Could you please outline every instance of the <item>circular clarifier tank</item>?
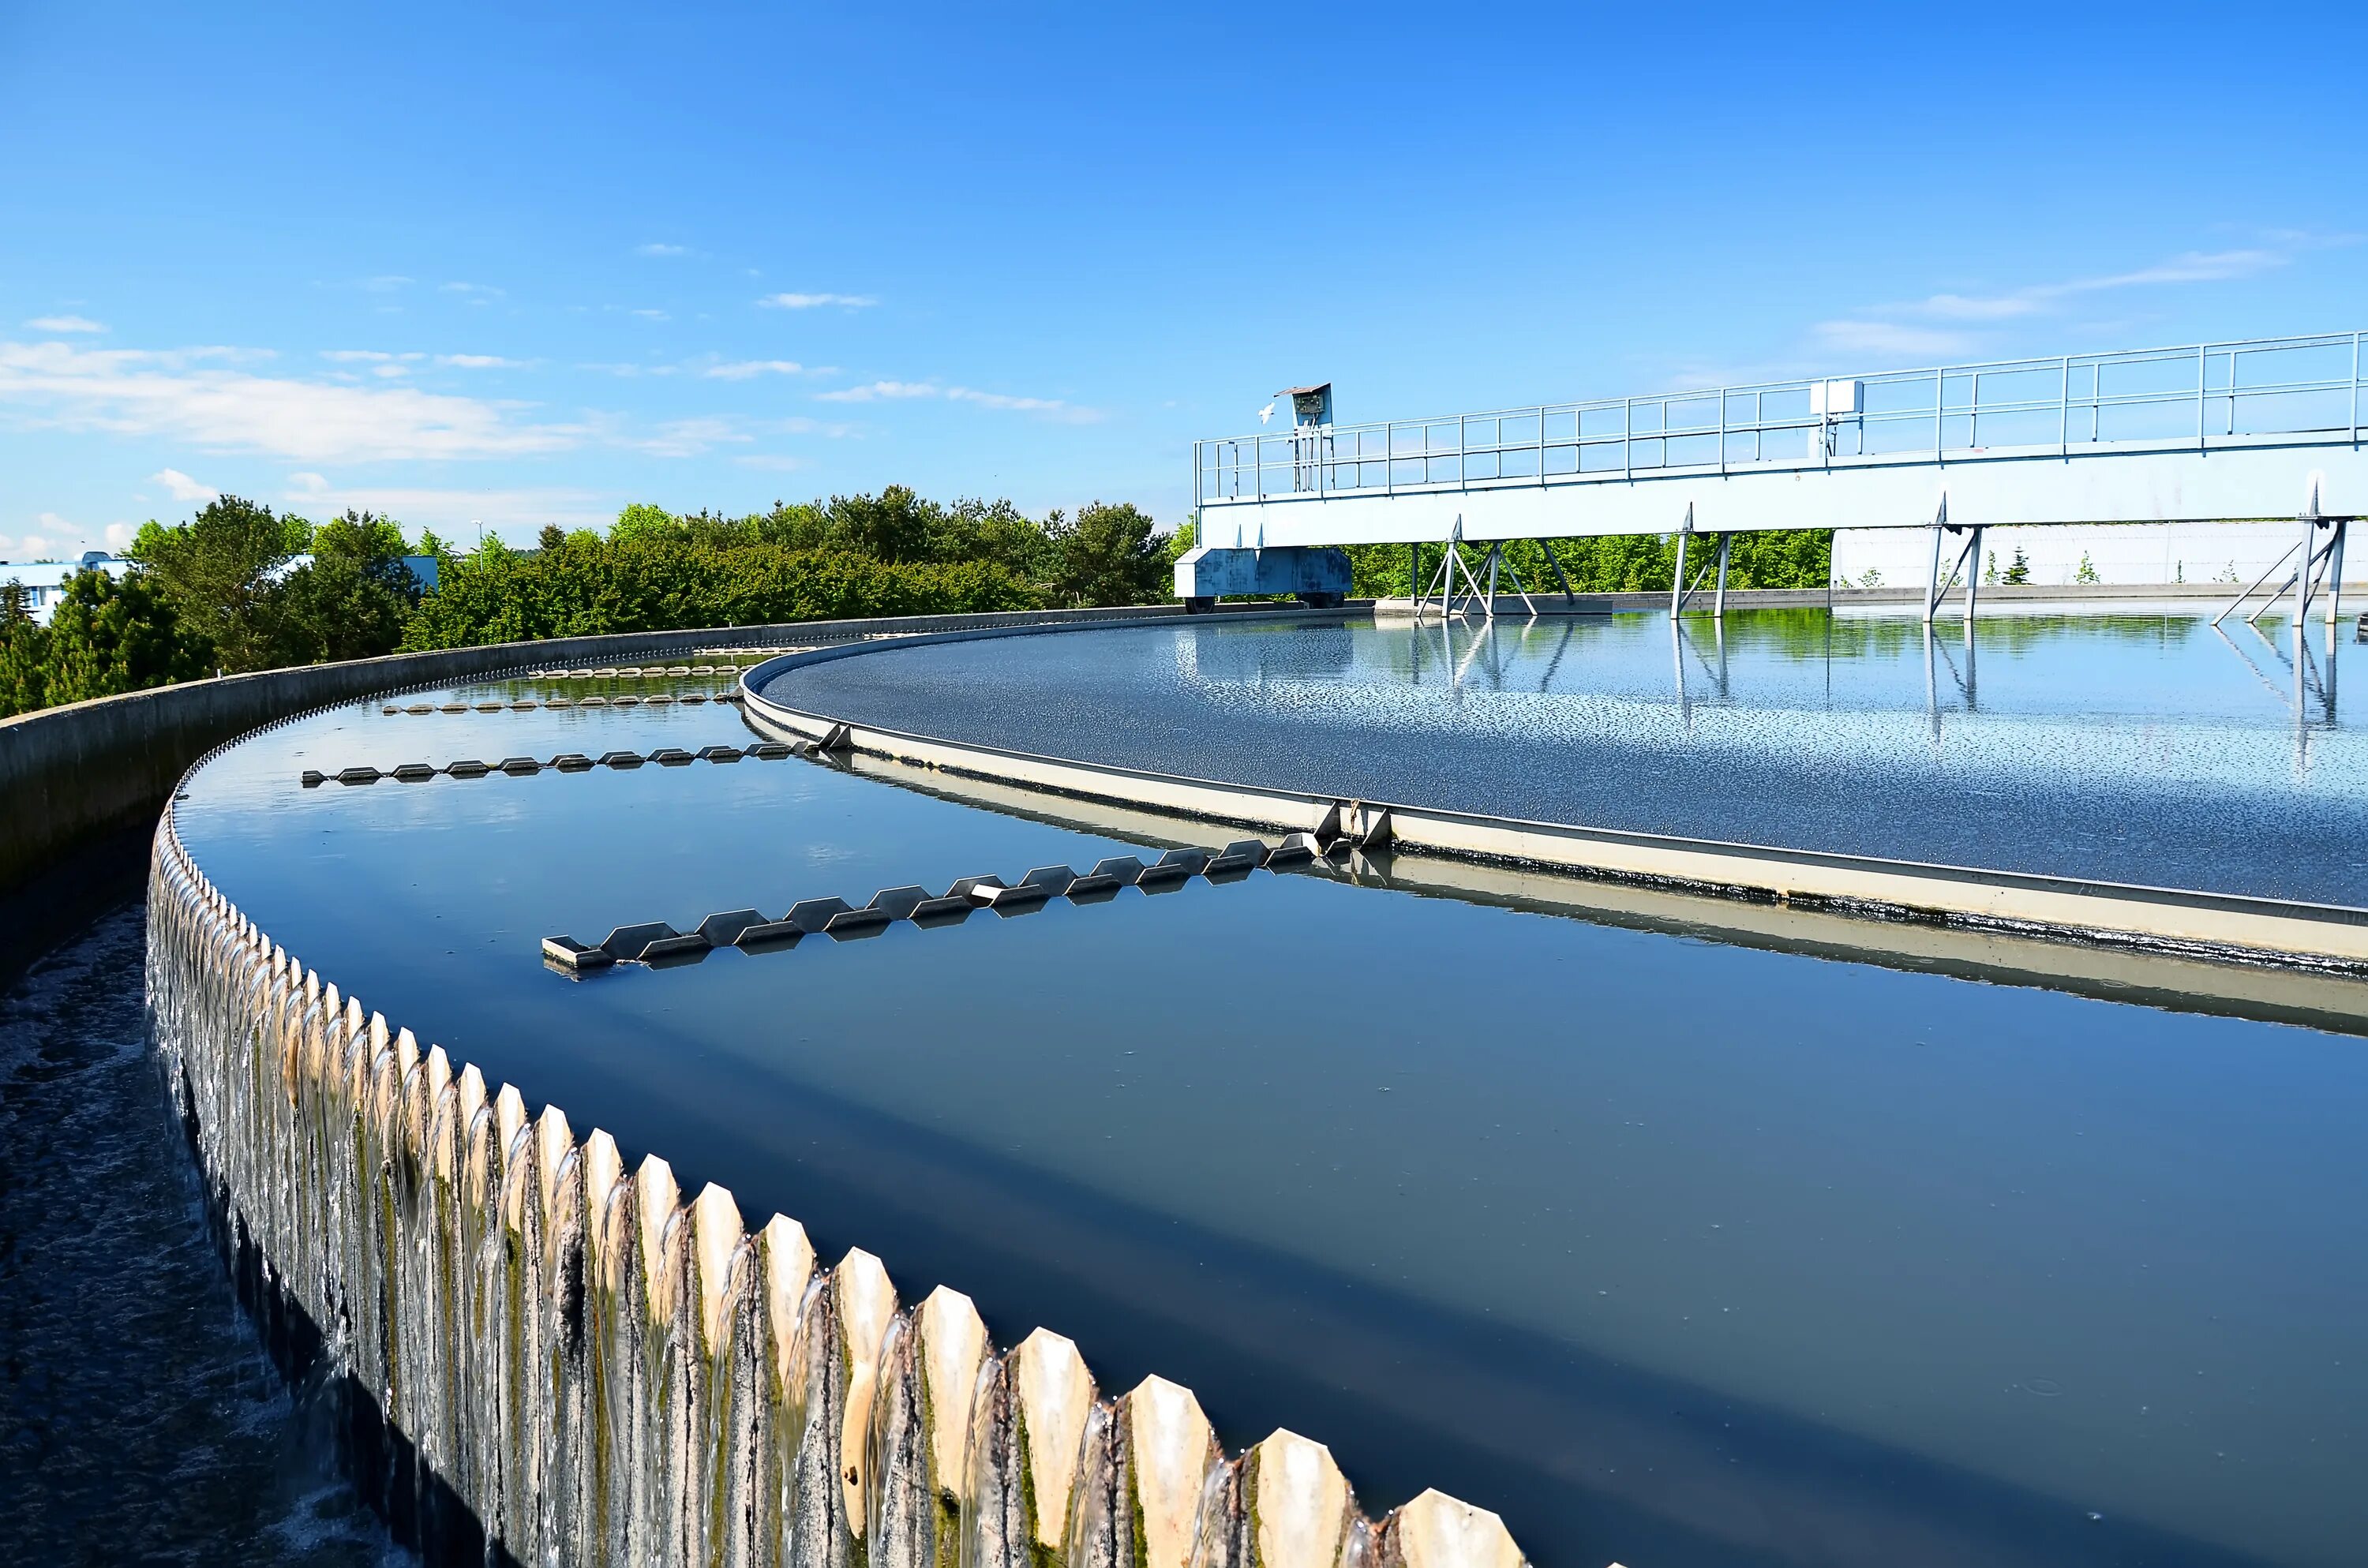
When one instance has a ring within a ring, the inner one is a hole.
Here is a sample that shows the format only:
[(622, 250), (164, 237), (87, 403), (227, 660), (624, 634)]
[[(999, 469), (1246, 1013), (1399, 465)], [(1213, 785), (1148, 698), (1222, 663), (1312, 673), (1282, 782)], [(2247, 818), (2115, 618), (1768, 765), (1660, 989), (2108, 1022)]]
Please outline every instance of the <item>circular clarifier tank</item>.
[[(336, 709), (249, 738), (197, 771), (176, 817), (190, 858), (262, 930), (393, 1024), (674, 1167), (684, 1192), (724, 1184), (753, 1223), (777, 1210), (803, 1221), (825, 1261), (856, 1245), (879, 1255), (908, 1303), (942, 1282), (971, 1294), (1001, 1345), (1042, 1324), (1074, 1338), (1106, 1391), (1156, 1372), (1194, 1389), (1229, 1449), (1284, 1426), (1326, 1442), (1374, 1514), (1431, 1485), (1497, 1512), (1539, 1564), (2347, 1562), (2368, 1527), (2362, 1311), (2368, 1306), (2368, 1062), (2356, 1037), (2123, 988), (2005, 983), (1977, 967), (1730, 936), (1676, 907), (1470, 895), (1339, 859), (831, 939), (571, 976), (544, 963), (545, 937), (597, 944), (616, 927), (921, 889), (1239, 837), (859, 762), (716, 755), (756, 739), (730, 704), (646, 701), (729, 685), (696, 676), (504, 682)], [(2355, 848), (2368, 779), (2328, 677), (2323, 712), (2280, 713), (2201, 622), (2178, 615), (1999, 620), (1928, 683), (1920, 626), (1775, 614), (1672, 627), (1663, 617), (1440, 629), (1304, 621), (1161, 625), (881, 650), (784, 674), (768, 693), (808, 710), (936, 735), (1189, 774), (1574, 822), (2354, 903), (2366, 885)], [(504, 773), (503, 759), (665, 751), (683, 763)], [(489, 766), (404, 783), (399, 766)]]

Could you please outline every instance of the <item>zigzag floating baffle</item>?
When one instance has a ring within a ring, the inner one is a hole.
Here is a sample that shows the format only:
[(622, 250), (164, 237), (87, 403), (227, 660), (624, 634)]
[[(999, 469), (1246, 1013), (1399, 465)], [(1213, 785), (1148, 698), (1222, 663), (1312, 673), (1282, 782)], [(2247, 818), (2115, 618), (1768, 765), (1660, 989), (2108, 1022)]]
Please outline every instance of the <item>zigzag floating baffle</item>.
[(803, 741), (786, 743), (767, 741), (738, 747), (713, 744), (696, 752), (668, 746), (645, 754), (615, 749), (594, 759), (576, 753), (562, 754), (547, 760), (515, 756), (492, 764), (472, 759), (453, 761), (439, 767), (416, 763), (401, 765), (389, 771), (359, 765), (332, 774), (307, 768), (299, 779), (304, 789), (313, 789), (329, 782), (359, 786), (388, 779), (403, 782), (423, 782), (440, 776), (457, 778), (477, 778), (497, 772), (512, 776), (529, 776), (548, 769), (575, 774), (600, 767), (628, 770), (650, 763), (664, 767), (684, 767), (694, 761), (729, 763), (749, 758), (774, 760), (815, 755), (814, 744)]
[[(1153, 1375), (1113, 1397), (1067, 1338), (1042, 1327), (1000, 1347), (971, 1299), (944, 1285), (908, 1304), (877, 1257), (859, 1248), (826, 1265), (798, 1221), (778, 1214), (753, 1226), (720, 1186), (687, 1197), (657, 1154), (630, 1169), (609, 1131), (577, 1136), (565, 1115), (419, 1041), (287, 954), (212, 885), (186, 854), (168, 807), (156, 838), (148, 897), (150, 989), (157, 1038), (209, 1190), (232, 1233), (252, 1251), (267, 1312), (340, 1328), (326, 1343), (339, 1388), (393, 1431), (363, 1483), (384, 1506), (408, 1506), (431, 1557), (562, 1564), (863, 1565), (881, 1568), (1526, 1568), (1499, 1517), (1432, 1490), (1372, 1517), (1322, 1444), (1285, 1429), (1228, 1455), (1191, 1391)], [(927, 903), (910, 887), (882, 894), (881, 910)], [(1067, 882), (1123, 875), (1131, 858)]]
[(908, 920), (927, 929), (959, 923), (982, 907), (1005, 916), (1030, 913), (1060, 897), (1083, 904), (1105, 902), (1130, 885), (1149, 893), (1171, 892), (1196, 875), (1215, 882), (1237, 881), (1260, 866), (1278, 869), (1312, 861), (1323, 851), (1314, 835), (1292, 834), (1272, 847), (1255, 838), (1237, 841), (1214, 853), (1201, 848), (1173, 848), (1149, 867), (1134, 856), (1106, 858), (1082, 875), (1066, 866), (1037, 867), (1011, 884), (996, 876), (964, 877), (936, 897), (916, 885), (882, 890), (860, 908), (835, 897), (802, 900), (776, 920), (753, 908), (711, 915), (687, 933), (660, 921), (620, 926), (596, 946), (563, 935), (544, 938), (541, 950), (550, 965), (570, 973), (580, 973), (631, 960), (653, 966), (697, 961), (717, 948), (736, 947), (748, 951), (780, 950), (815, 934), (844, 941), (875, 936), (895, 922)]
[(744, 701), (743, 694), (735, 688), (712, 692), (628, 694), (611, 697), (519, 699), (498, 701), (393, 704), (381, 705), (381, 713), (385, 716), (478, 713), (579, 708), (683, 705), (689, 706), (711, 702), (732, 704)]

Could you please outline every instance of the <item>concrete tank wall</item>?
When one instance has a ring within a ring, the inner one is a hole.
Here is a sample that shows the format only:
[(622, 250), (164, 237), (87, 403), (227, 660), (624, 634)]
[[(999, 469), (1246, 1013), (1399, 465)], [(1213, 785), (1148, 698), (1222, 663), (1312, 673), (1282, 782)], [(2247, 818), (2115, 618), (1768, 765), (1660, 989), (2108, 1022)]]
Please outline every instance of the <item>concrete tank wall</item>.
[(760, 647), (939, 628), (1162, 617), (1181, 613), (1176, 605), (1109, 609), (896, 618), (597, 636), (398, 655), (209, 679), (85, 701), (0, 721), (0, 978), (5, 978), (118, 898), (137, 893), (137, 868), (157, 811), (184, 770), (209, 749), (276, 719), (375, 692), (472, 679), (546, 663), (609, 661), (697, 647)]

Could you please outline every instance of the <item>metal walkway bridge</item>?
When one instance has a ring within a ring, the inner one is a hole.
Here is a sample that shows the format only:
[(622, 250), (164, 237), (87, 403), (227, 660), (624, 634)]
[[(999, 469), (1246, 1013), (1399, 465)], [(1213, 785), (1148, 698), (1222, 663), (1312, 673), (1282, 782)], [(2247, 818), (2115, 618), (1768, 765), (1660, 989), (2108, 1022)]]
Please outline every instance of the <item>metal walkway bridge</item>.
[[(1936, 569), (1927, 616), (1941, 592), (1941, 532), (1975, 534), (1987, 526), (2301, 517), (2307, 547), (2296, 583), (2305, 594), (2321, 568), (2340, 579), (2343, 520), (2368, 511), (2368, 453), (2363, 453), (2362, 333), (2351, 332), (1969, 364), (1552, 404), (1357, 426), (1328, 423), (1328, 401), (1288, 429), (1194, 442), (1194, 495), (1200, 547), (1178, 570), (1178, 594), (1305, 591), (1326, 573), (1306, 556), (1329, 546), (1669, 533), (1713, 535), (1801, 527), (1933, 528)], [(1957, 559), (1978, 559), (1971, 539)]]

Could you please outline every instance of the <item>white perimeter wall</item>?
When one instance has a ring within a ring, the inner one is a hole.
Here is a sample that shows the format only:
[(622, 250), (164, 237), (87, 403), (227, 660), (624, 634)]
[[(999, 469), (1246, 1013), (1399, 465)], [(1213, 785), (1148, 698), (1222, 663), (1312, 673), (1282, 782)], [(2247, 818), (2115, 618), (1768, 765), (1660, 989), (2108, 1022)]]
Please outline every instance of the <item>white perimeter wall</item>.
[[(1990, 528), (1983, 540), (1984, 569), (1993, 555), (2001, 579), (2019, 546), (2028, 556), (2031, 584), (2054, 585), (2077, 582), (2084, 552), (2101, 583), (2144, 585), (2199, 584), (2236, 580), (2236, 589), (2249, 585), (2297, 541), (2299, 522), (2284, 520), (2249, 523), (2148, 523)], [(1851, 585), (1920, 586), (1930, 578), (1931, 535), (1929, 529), (1866, 528), (1837, 530), (1833, 556), (1835, 582)], [(2348, 541), (2345, 585), (2368, 585), (2368, 530), (2362, 540)], [(1943, 572), (1966, 536), (1943, 534)], [(2274, 587), (2293, 567), (2290, 561), (2267, 587)], [(1880, 573), (1877, 582), (1867, 583), (1868, 573)]]

